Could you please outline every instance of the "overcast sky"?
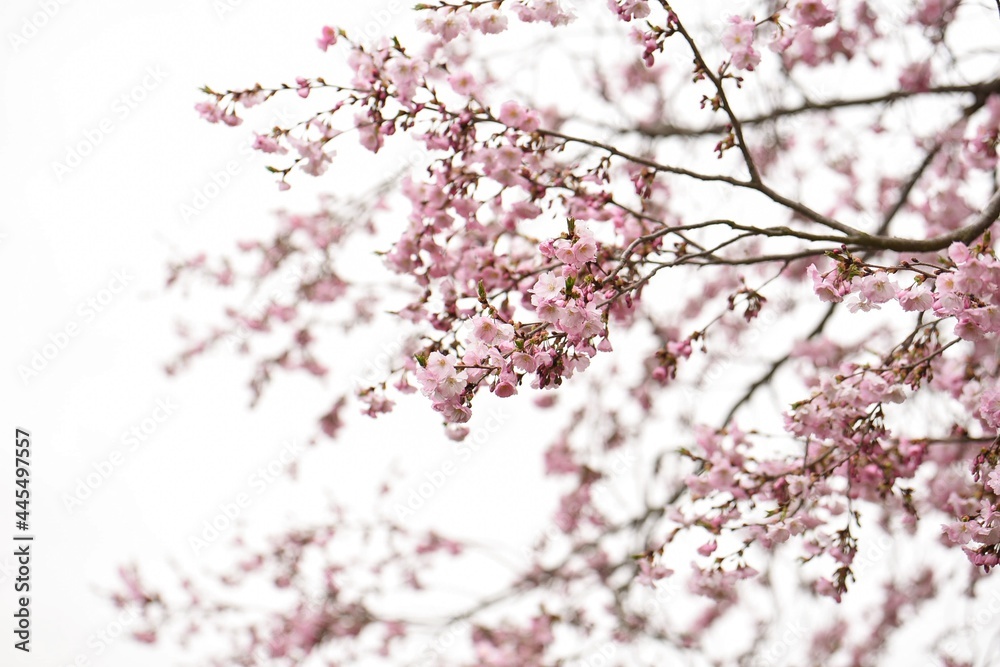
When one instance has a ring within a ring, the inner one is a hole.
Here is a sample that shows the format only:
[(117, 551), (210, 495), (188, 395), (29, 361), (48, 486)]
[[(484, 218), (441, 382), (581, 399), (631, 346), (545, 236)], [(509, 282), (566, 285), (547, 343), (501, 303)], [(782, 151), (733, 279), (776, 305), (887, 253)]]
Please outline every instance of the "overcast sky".
[[(337, 56), (321, 54), (314, 43), (324, 23), (375, 31), (405, 26), (410, 19), (390, 11), (401, 2), (285, 2), (186, 0), (158, 5), (117, 1), (97, 3), (18, 0), (2, 3), (2, 93), (0, 133), (4, 211), (0, 218), (4, 359), (0, 382), (3, 428), (12, 437), (17, 426), (32, 434), (33, 633), (30, 657), (11, 648), (6, 621), (0, 664), (60, 666), (78, 663), (104, 667), (178, 664), (161, 646), (153, 658), (126, 642), (100, 639), (117, 633), (116, 616), (103, 595), (120, 563), (137, 559), (149, 572), (166, 576), (169, 558), (189, 569), (226, 563), (227, 551), (216, 544), (194, 555), (188, 539), (241, 492), (253, 500), (243, 518), (257, 526), (278, 526), (281, 517), (302, 517), (330, 491), (340, 498), (367, 498), (393, 459), (418, 478), (447, 458), (435, 420), (422, 405), (400, 412), (394, 427), (376, 431), (362, 422), (357, 440), (311, 453), (303, 483), (293, 487), (286, 474), (261, 486), (257, 468), (281, 466), (311, 435), (332, 385), (289, 382), (249, 412), (248, 365), (225, 356), (168, 379), (161, 368), (180, 347), (172, 327), (182, 313), (194, 320), (215, 314), (193, 294), (186, 300), (162, 290), (167, 263), (201, 250), (218, 252), (271, 226), (276, 207), (310, 210), (325, 184), (304, 179), (291, 193), (278, 193), (261, 157), (244, 150), (252, 124), (233, 130), (204, 123), (193, 109), (204, 83), (221, 88), (290, 81), (297, 75), (322, 75)], [(10, 578), (12, 547), (0, 549), (0, 608), (9, 620), (16, 604)], [(388, 331), (345, 361), (344, 370), (357, 373), (395, 337)], [(419, 437), (386, 438), (410, 418), (428, 426)], [(13, 460), (1, 465), (0, 497), (12, 498)], [(222, 188), (212, 188), (213, 177), (235, 161), (237, 173)], [(496, 468), (486, 454), (468, 467)], [(87, 496), (79, 504), (67, 509), (66, 495)], [(10, 541), (14, 518), (10, 507), (10, 522), (0, 538)], [(203, 208), (185, 221), (183, 205)], [(471, 473), (447, 493), (477, 481)], [(437, 506), (448, 509), (444, 492)]]

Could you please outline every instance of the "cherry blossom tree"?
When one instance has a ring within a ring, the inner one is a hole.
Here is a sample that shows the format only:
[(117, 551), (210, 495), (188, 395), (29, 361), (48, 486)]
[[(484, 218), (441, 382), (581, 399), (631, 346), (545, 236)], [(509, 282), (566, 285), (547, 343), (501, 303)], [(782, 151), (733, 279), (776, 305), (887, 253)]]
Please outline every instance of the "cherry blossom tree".
[[(336, 446), (355, 418), (380, 418), (406, 400), (434, 410), (450, 440), (468, 441), (482, 406), (517, 400), (565, 428), (537, 449), (559, 495), (554, 526), (504, 580), (473, 605), (409, 613), (400, 599), (434, 600), (434, 577), (484, 550), (447, 530), (414, 530), (394, 507), (365, 518), (333, 506), (328, 523), (289, 529), (263, 548), (234, 547), (238, 570), (186, 581), (182, 593), (151, 587), (139, 570), (125, 567), (117, 604), (141, 609), (145, 623), (136, 638), (167, 643), (200, 628), (227, 642), (201, 665), (583, 665), (710, 664), (882, 665), (926, 655), (926, 664), (985, 665), (1000, 609), (982, 594), (1000, 557), (1000, 355), (1000, 267), (990, 229), (1000, 214), (997, 154), (1000, 113), (997, 7), (983, 0), (812, 0), (720, 2), (513, 0), (433, 0), (412, 9), (419, 33), (370, 42), (335, 25), (317, 28), (318, 45), (330, 58), (330, 74), (235, 90), (206, 87), (196, 109), (206, 121), (256, 130), (255, 148), (269, 156), (279, 191), (327, 173), (357, 143), (377, 156), (411, 150), (403, 171), (389, 158), (366, 192), (346, 192), (331, 180), (317, 211), (278, 214), (273, 236), (242, 241), (230, 256), (191, 258), (171, 267), (168, 284), (190, 289), (243, 287), (264, 296), (254, 307), (233, 307), (208, 331), (191, 331), (171, 373), (230, 343), (251, 362), (255, 401), (282, 372), (337, 377), (330, 325), (346, 332), (392, 326), (407, 336), (394, 360), (372, 382), (331, 395), (316, 427), (316, 446)], [(297, 123), (270, 128), (255, 123), (256, 107), (293, 99), (303, 112)], [(261, 611), (238, 603), (240, 591), (281, 588), (288, 604)], [(361, 250), (374, 255), (383, 276), (354, 276), (342, 267)], [(615, 479), (622, 453), (627, 453), (643, 484)], [(990, 611), (986, 619), (941, 612), (959, 601)], [(543, 85), (526, 93), (523, 72), (533, 65)], [(290, 276), (291, 288), (272, 298), (269, 284)]]

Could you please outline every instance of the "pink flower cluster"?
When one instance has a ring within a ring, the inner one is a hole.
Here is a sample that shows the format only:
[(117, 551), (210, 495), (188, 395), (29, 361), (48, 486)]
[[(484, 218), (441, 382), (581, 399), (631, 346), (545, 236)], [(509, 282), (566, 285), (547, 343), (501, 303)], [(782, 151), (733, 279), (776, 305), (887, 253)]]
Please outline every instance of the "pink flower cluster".
[(984, 482), (982, 486), (982, 498), (977, 502), (970, 498), (959, 499), (956, 495), (951, 500), (952, 509), (961, 519), (942, 526), (942, 535), (950, 544), (961, 546), (972, 564), (988, 570), (1000, 564), (1000, 466), (979, 473)]
[(491, 629), (476, 627), (472, 633), (472, 638), (475, 655), (475, 665), (493, 667), (541, 667), (546, 663), (543, 656), (554, 640), (553, 627), (553, 618), (546, 613), (533, 617), (525, 628), (507, 626)]
[[(603, 335), (606, 330), (598, 304), (600, 295), (586, 286), (567, 288), (567, 277), (554, 272), (548, 272), (540, 276), (532, 289), (531, 303), (539, 320), (553, 325), (556, 331), (566, 334), (570, 343), (576, 345), (582, 350), (587, 349), (586, 341), (596, 336)], [(571, 248), (567, 252), (574, 252)]]
[(753, 47), (756, 24), (753, 19), (746, 19), (733, 15), (729, 20), (730, 24), (722, 34), (722, 43), (731, 56), (733, 66), (738, 69), (752, 71), (760, 62), (761, 56)]
[(608, 0), (608, 6), (614, 12), (624, 21), (628, 22), (634, 19), (640, 19), (645, 18), (650, 15), (650, 10), (648, 0)]
[(940, 26), (953, 19), (954, 15), (959, 3), (954, 0), (922, 0), (917, 3), (917, 7), (912, 17), (912, 20), (924, 26), (931, 27)]
[(922, 282), (916, 282), (906, 289), (899, 288), (885, 270), (877, 269), (864, 275), (857, 275), (847, 281), (836, 268), (822, 275), (813, 263), (807, 269), (807, 275), (812, 281), (813, 290), (820, 300), (826, 302), (845, 302), (851, 312), (865, 312), (880, 309), (881, 305), (895, 299), (905, 311), (927, 311), (934, 305), (934, 293)]
[(563, 8), (561, 0), (519, 0), (514, 6), (514, 11), (522, 22), (530, 23), (535, 22), (546, 22), (553, 26), (566, 25), (574, 20), (575, 16), (569, 7)]
[(792, 7), (791, 16), (798, 24), (812, 28), (817, 28), (826, 25), (835, 19), (835, 14), (826, 6), (822, 0), (798, 0)]
[(242, 119), (237, 116), (232, 110), (227, 110), (223, 108), (218, 104), (210, 101), (204, 101), (196, 104), (195, 107), (201, 117), (209, 122), (213, 123), (222, 122), (227, 125), (232, 126), (236, 126), (242, 123)]
[(902, 403), (906, 397), (904, 390), (891, 372), (880, 373), (852, 364), (842, 364), (836, 377), (824, 377), (810, 399), (797, 405), (786, 420), (786, 426), (793, 434), (819, 442), (825, 441), (849, 446), (862, 444), (861, 437), (870, 440), (881, 434), (881, 428), (866, 434), (859, 430), (858, 420), (868, 421), (871, 406), (882, 403)]
[[(878, 31), (867, 3), (861, 3), (855, 7), (856, 27), (849, 28), (835, 23), (836, 13), (821, 0), (801, 0), (791, 5), (789, 14), (794, 23), (790, 26), (779, 25), (779, 31), (768, 47), (773, 51), (782, 55), (786, 66), (791, 68), (798, 64), (813, 67), (832, 62), (837, 56), (843, 56), (849, 60), (853, 58), (859, 47), (867, 38), (878, 36)], [(816, 30), (832, 24), (832, 28), (821, 34)]]
[(540, 126), (540, 120), (537, 113), (526, 109), (515, 101), (508, 101), (502, 104), (497, 115), (497, 119), (506, 126), (528, 133), (537, 131)]
[(973, 256), (965, 245), (957, 242), (950, 246), (948, 253), (955, 266), (954, 271), (943, 273), (936, 278), (933, 309), (934, 313), (943, 317), (952, 317), (956, 319), (955, 334), (964, 339), (976, 341), (1000, 331), (1000, 262), (992, 255)]
[[(422, 15), (418, 22), (418, 28), (438, 37), (444, 43), (450, 42), (472, 30), (488, 35), (498, 34), (508, 29), (508, 17), (499, 10), (499, 3), (492, 7), (487, 3), (476, 3), (471, 5), (457, 6), (447, 4), (422, 6)], [(517, 0), (511, 9), (520, 21), (526, 23), (546, 22), (554, 26), (566, 25), (576, 18), (568, 8), (564, 8), (559, 0)]]
[(417, 374), (417, 379), (421, 386), (422, 392), (432, 400), (434, 409), (442, 413), (447, 423), (465, 423), (471, 416), (471, 411), (463, 404), (469, 379), (465, 371), (456, 369), (456, 358), (433, 351), (428, 357), (424, 366)]

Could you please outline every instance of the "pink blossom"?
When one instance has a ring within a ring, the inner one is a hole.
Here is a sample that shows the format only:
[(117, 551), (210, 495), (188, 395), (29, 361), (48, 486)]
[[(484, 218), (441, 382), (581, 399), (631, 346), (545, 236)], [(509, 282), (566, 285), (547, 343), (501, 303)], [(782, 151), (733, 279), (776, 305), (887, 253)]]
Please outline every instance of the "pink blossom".
[(560, 440), (551, 446), (546, 450), (544, 458), (546, 474), (550, 475), (563, 474), (577, 474), (581, 469), (574, 459), (573, 453), (565, 440)]
[(730, 24), (722, 34), (722, 44), (732, 56), (733, 65), (738, 69), (753, 70), (760, 61), (760, 55), (753, 49), (754, 33), (757, 24), (752, 20), (747, 20), (737, 16), (731, 16), (729, 20)]
[(574, 17), (572, 13), (561, 8), (559, 0), (522, 0), (513, 7), (522, 22), (547, 22), (554, 26), (565, 25), (572, 21)]
[(877, 304), (885, 303), (895, 297), (897, 289), (884, 271), (879, 271), (872, 274), (856, 279), (857, 287), (869, 302)]
[(433, 404), (433, 408), (442, 414), (446, 422), (453, 424), (459, 424), (468, 422), (471, 417), (471, 410), (464, 405), (451, 402), (440, 402)]
[(668, 577), (674, 574), (674, 570), (668, 568), (659, 564), (653, 565), (650, 558), (643, 558), (639, 559), (639, 573), (637, 577), (638, 583), (648, 586), (653, 586), (655, 581)]
[(428, 64), (424, 60), (402, 57), (394, 57), (386, 64), (384, 70), (397, 88), (398, 98), (402, 101), (408, 102), (413, 99), (417, 88), (428, 69)]
[(296, 83), (298, 84), (297, 93), (300, 97), (305, 98), (309, 96), (311, 90), (309, 80), (302, 77), (296, 77)]
[(427, 12), (420, 23), (419, 28), (436, 35), (440, 37), (443, 42), (448, 42), (453, 40), (466, 30), (469, 24), (466, 15), (455, 12)]
[(965, 264), (970, 260), (971, 256), (969, 249), (965, 244), (956, 241), (951, 244), (948, 249), (948, 256), (955, 264), (960, 266)]
[(367, 406), (361, 411), (368, 416), (374, 418), (379, 415), (391, 412), (396, 403), (381, 393), (375, 391), (371, 391), (364, 394), (360, 397), (362, 403)]
[(224, 114), (223, 110), (216, 104), (207, 101), (198, 103), (194, 106), (203, 119), (213, 123), (218, 122)]
[(455, 372), (455, 361), (453, 357), (444, 355), (435, 351), (428, 356), (424, 368), (418, 376), (436, 383), (454, 374)]
[(516, 394), (517, 390), (515, 384), (509, 381), (502, 381), (497, 383), (493, 389), (494, 394), (501, 398), (507, 398)]
[(447, 437), (452, 441), (461, 442), (468, 436), (470, 429), (465, 426), (460, 426), (453, 424), (449, 424), (445, 431)]
[(513, 327), (507, 323), (499, 322), (491, 318), (483, 316), (477, 316), (472, 319), (472, 334), (473, 338), (485, 344), (490, 345), (500, 342), (512, 340), (514, 333)]
[(922, 25), (929, 27), (937, 26), (948, 20), (955, 10), (957, 4), (952, 0), (922, 0), (919, 4), (918, 8), (913, 18)]
[(537, 362), (533, 356), (524, 352), (514, 352), (511, 356), (511, 360), (514, 366), (519, 369), (529, 373), (534, 372), (537, 368)]
[(360, 144), (367, 149), (375, 153), (379, 151), (385, 143), (379, 127), (366, 115), (362, 113), (357, 113), (354, 118), (356, 131), (357, 131)]
[(930, 89), (932, 72), (929, 60), (923, 62), (913, 63), (904, 68), (899, 77), (899, 84), (901, 89), (913, 92), (923, 92)]
[(980, 399), (979, 410), (983, 419), (991, 428), (1000, 429), (1000, 387), (995, 387), (983, 391)]
[(288, 136), (287, 140), (290, 145), (296, 149), (303, 161), (301, 167), (303, 171), (313, 176), (319, 176), (325, 173), (332, 159), (331, 155), (327, 154), (324, 150), (325, 140), (303, 140), (293, 136)]
[(235, 98), (237, 102), (247, 108), (251, 108), (265, 101), (267, 97), (267, 93), (263, 90), (251, 90), (238, 94)]
[(821, 27), (831, 22), (835, 17), (834, 13), (820, 0), (798, 0), (794, 5), (792, 9), (792, 15), (795, 20), (801, 24), (809, 26), (814, 28)]
[(572, 251), (575, 265), (581, 265), (594, 260), (597, 256), (598, 246), (594, 238), (590, 236), (583, 236), (573, 244)]
[(516, 102), (511, 100), (506, 102), (501, 105), (497, 118), (503, 124), (513, 128), (519, 129), (525, 132), (533, 132), (539, 129), (539, 120), (537, 114), (529, 111)]
[(717, 544), (716, 540), (711, 540), (701, 545), (696, 551), (701, 555), (706, 557), (709, 556), (717, 550)]
[(608, 5), (610, 9), (618, 14), (621, 19), (627, 22), (636, 19), (646, 18), (650, 12), (649, 6), (647, 0), (608, 0)]
[(958, 545), (965, 545), (975, 538), (975, 531), (972, 522), (966, 521), (959, 521), (948, 524), (943, 527), (944, 532), (952, 543)]
[(836, 588), (831, 581), (825, 578), (820, 578), (815, 582), (814, 587), (817, 594), (830, 597), (840, 603), (842, 595)]
[(470, 18), (471, 25), (484, 34), (498, 34), (506, 30), (508, 25), (508, 19), (503, 13), (493, 10), (485, 10), (489, 12), (486, 16), (481, 16), (482, 11), (473, 12)]
[(840, 289), (827, 277), (821, 276), (814, 263), (807, 268), (807, 275), (812, 279), (814, 291), (821, 301), (828, 302), (840, 302), (843, 298)]
[(317, 41), (318, 46), (322, 51), (327, 51), (328, 47), (336, 44), (338, 37), (336, 30), (335, 30), (329, 26), (324, 26), (321, 32), (321, 36)]
[(552, 272), (547, 272), (539, 275), (531, 291), (541, 299), (550, 300), (557, 298), (562, 295), (563, 290), (565, 287), (565, 281), (561, 280)]
[[(988, 476), (986, 484), (994, 493), (1000, 495), (1000, 467), (992, 469)], [(984, 502), (985, 506), (990, 506), (985, 501)]]
[(869, 300), (865, 293), (857, 292), (849, 295), (844, 301), (848, 309), (851, 313), (855, 313), (859, 311), (866, 312), (880, 309), (879, 305)]
[(912, 286), (912, 287), (906, 290), (898, 290), (896, 297), (904, 311), (925, 311), (930, 309), (933, 305), (933, 293), (922, 284)]
[(275, 153), (282, 154), (287, 153), (287, 149), (282, 146), (274, 139), (268, 136), (257, 134), (254, 141), (253, 146), (254, 149), (267, 153)]
[(479, 88), (474, 77), (469, 73), (464, 71), (453, 74), (448, 77), (448, 82), (456, 93), (466, 96), (476, 96), (479, 92)]

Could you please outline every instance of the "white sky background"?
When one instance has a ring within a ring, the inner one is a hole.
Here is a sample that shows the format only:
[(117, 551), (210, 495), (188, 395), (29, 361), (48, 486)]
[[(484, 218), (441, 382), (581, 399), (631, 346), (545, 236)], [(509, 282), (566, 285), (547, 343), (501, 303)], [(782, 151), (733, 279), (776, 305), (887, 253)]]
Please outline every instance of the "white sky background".
[[(151, 653), (119, 639), (100, 652), (91, 635), (114, 628), (115, 614), (100, 591), (115, 583), (117, 565), (137, 559), (146, 571), (168, 576), (171, 559), (189, 570), (229, 562), (222, 540), (196, 557), (187, 539), (241, 491), (253, 498), (245, 517), (257, 527), (279, 525), (283, 517), (320, 516), (324, 493), (353, 501), (363, 510), (390, 460), (406, 471), (405, 491), (452, 457), (435, 417), (419, 397), (402, 403), (395, 414), (377, 424), (352, 415), (346, 441), (306, 452), (300, 484), (284, 477), (256, 495), (247, 477), (278, 457), (287, 441), (304, 443), (333, 391), (307, 380), (283, 380), (254, 411), (247, 410), (249, 364), (229, 354), (212, 355), (175, 379), (166, 377), (161, 368), (180, 347), (172, 326), (181, 312), (195, 323), (217, 315), (217, 303), (162, 291), (167, 263), (200, 251), (229, 252), (238, 238), (252, 238), (271, 228), (274, 208), (312, 211), (317, 192), (363, 186), (373, 176), (352, 164), (315, 181), (296, 173), (290, 193), (277, 193), (264, 156), (240, 151), (252, 129), (261, 129), (272, 110), (297, 108), (292, 102), (272, 101), (237, 129), (208, 125), (193, 111), (200, 85), (238, 88), (324, 74), (339, 55), (321, 53), (314, 44), (322, 24), (361, 27), (380, 17), (391, 19), (385, 33), (409, 31), (411, 14), (385, 11), (411, 2), (181, 0), (161, 5), (118, 1), (95, 3), (6, 1), (0, 11), (2, 84), (0, 108), (0, 170), (4, 207), (0, 220), (4, 361), (0, 370), (1, 430), (6, 438), (19, 426), (32, 432), (33, 636), (30, 658), (11, 648), (9, 621), (0, 622), (0, 664), (66, 667), (82, 656), (98, 667), (178, 664), (162, 643)], [(526, 418), (527, 409), (504, 403), (509, 417), (500, 434), (433, 498), (417, 520), (452, 526), (452, 534), (533, 535), (546, 524), (550, 508), (536, 509), (536, 496), (510, 492), (509, 479), (537, 478), (540, 446), (549, 442), (546, 425)], [(0, 470), (0, 614), (10, 620), (16, 600), (8, 573), (11, 560), (13, 456), (6, 454)], [(62, 497), (118, 449), (123, 459), (78, 510), (67, 512)], [(234, 159), (240, 172), (189, 225), (178, 208), (191, 202)], [(72, 324), (79, 330), (37, 376), (24, 381), (16, 370)], [(177, 409), (133, 452), (122, 441), (122, 433), (151, 417), (158, 401), (170, 401)], [(342, 370), (348, 378), (396, 337), (387, 330), (365, 347), (345, 350)], [(98, 132), (102, 137), (78, 167), (59, 178), (52, 165)], [(82, 302), (100, 296), (118, 271), (132, 278), (93, 318)], [(46, 4), (57, 9), (35, 33), (21, 31)], [(477, 420), (484, 422), (490, 404), (484, 400)], [(13, 46), (10, 34), (23, 35), (26, 42)]]
[[(115, 615), (100, 591), (114, 582), (117, 565), (133, 559), (164, 575), (170, 558), (190, 571), (212, 563), (226, 565), (228, 553), (219, 543), (195, 557), (187, 538), (241, 491), (252, 497), (247, 520), (268, 526), (267, 515), (305, 518), (326, 492), (365, 503), (392, 458), (416, 478), (448, 458), (438, 423), (419, 400), (388, 424), (368, 424), (358, 418), (349, 443), (306, 454), (304, 483), (293, 487), (286, 477), (258, 496), (247, 480), (257, 467), (278, 458), (286, 441), (305, 442), (330, 396), (315, 382), (285, 382), (254, 411), (247, 411), (249, 365), (225, 354), (170, 380), (161, 367), (180, 347), (172, 325), (183, 310), (195, 322), (218, 313), (195, 293), (188, 300), (162, 293), (167, 262), (201, 251), (230, 251), (237, 238), (250, 238), (273, 225), (272, 209), (313, 210), (316, 193), (329, 189), (331, 181), (299, 179), (291, 193), (278, 194), (263, 155), (240, 152), (254, 124), (232, 129), (207, 124), (192, 110), (205, 83), (221, 88), (292, 80), (297, 75), (322, 75), (339, 55), (325, 55), (314, 46), (321, 25), (365, 26), (390, 2), (237, 2), (221, 17), (212, 2), (201, 0), (155, 5), (128, 2), (66, 3), (17, 50), (10, 41), (43, 6), (38, 2), (5, 2), (2, 11), (3, 113), (0, 134), (4, 212), (0, 220), (5, 359), (0, 380), (5, 433), (22, 426), (32, 432), (33, 634), (30, 658), (11, 648), (5, 620), (0, 665), (70, 665), (82, 655), (100, 667), (178, 664), (162, 644), (151, 654), (119, 639), (102, 652), (90, 635), (114, 629)], [(124, 459), (79, 510), (68, 512), (61, 498), (117, 448)], [(231, 159), (239, 163), (240, 173), (190, 225), (178, 213)], [(72, 323), (80, 330), (38, 376), (23, 382), (15, 369)], [(132, 453), (121, 441), (122, 433), (151, 417), (158, 399), (172, 400), (177, 411)], [(59, 180), (52, 166), (109, 119), (111, 129), (78, 167)], [(134, 277), (95, 318), (79, 308), (83, 300), (100, 297), (116, 270)], [(342, 371), (357, 372), (396, 336), (385, 330), (383, 340), (345, 354)], [(477, 481), (468, 474), (434, 497), (440, 509), (448, 509), (448, 494), (469, 496)], [(15, 602), (10, 579), (0, 572), (0, 615), (10, 620)], [(0, 498), (11, 499), (12, 460), (1, 465)], [(486, 452), (469, 463), (469, 469), (498, 470), (498, 461)], [(533, 515), (522, 500), (507, 498), (502, 507), (517, 516)], [(12, 503), (1, 537), (9, 545), (14, 519)], [(409, 16), (392, 15), (391, 31), (409, 26)]]

